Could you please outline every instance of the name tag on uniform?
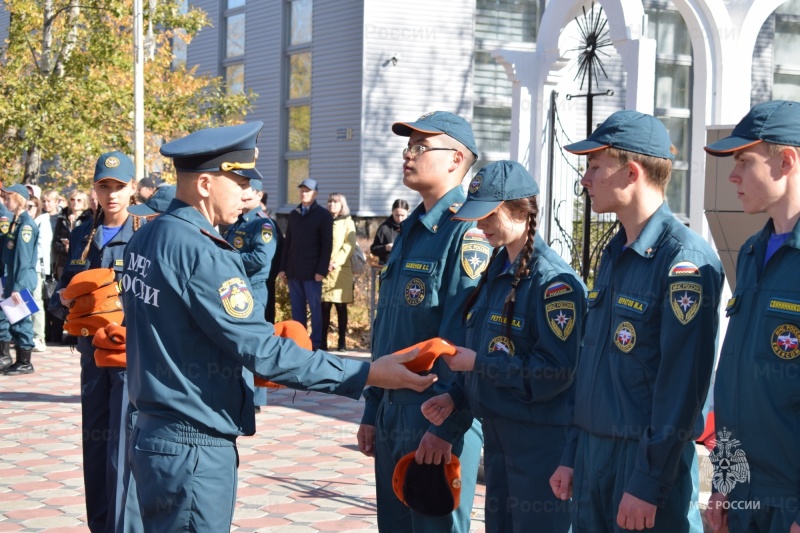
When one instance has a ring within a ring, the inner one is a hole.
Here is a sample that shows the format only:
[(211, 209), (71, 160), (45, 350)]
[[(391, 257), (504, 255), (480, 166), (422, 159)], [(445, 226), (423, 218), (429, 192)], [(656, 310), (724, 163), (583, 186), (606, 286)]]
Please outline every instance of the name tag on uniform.
[[(496, 312), (489, 314), (488, 320), (489, 324), (493, 325), (497, 325), (504, 326), (508, 323), (508, 318), (503, 316), (502, 313)], [(524, 323), (524, 318), (520, 317), (513, 317), (511, 321), (511, 325), (512, 329), (518, 330), (522, 330)]]
[(408, 260), (404, 265), (404, 270), (407, 271), (419, 273), (424, 273), (428, 274), (434, 271), (436, 264), (435, 262), (425, 261)]
[(72, 265), (82, 265), (80, 266), (86, 265), (87, 261), (85, 260), (78, 259), (74, 259), (70, 261), (71, 266)]
[(774, 311), (795, 315), (800, 315), (800, 302), (793, 301), (773, 298), (774, 299), (770, 299), (768, 306), (769, 310)]
[(620, 307), (630, 309), (640, 314), (644, 313), (647, 307), (647, 303), (632, 298), (624, 295), (619, 295), (616, 304)]
[(124, 260), (122, 259), (116, 259), (114, 264), (116, 268), (117, 267), (121, 267), (124, 266)]

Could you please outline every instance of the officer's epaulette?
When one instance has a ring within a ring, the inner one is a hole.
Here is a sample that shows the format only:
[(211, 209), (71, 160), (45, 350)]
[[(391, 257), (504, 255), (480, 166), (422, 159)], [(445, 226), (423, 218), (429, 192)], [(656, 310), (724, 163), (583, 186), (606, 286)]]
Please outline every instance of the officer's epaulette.
[(218, 245), (231, 250), (235, 250), (235, 248), (229, 243), (220, 237), (216, 236), (204, 229), (201, 229), (201, 233), (213, 240)]
[(269, 218), (268, 214), (264, 211), (258, 211), (256, 215), (256, 216), (260, 218), (267, 219)]
[(450, 211), (454, 214), (455, 214), (459, 211), (463, 204), (461, 203), (453, 203), (449, 208)]

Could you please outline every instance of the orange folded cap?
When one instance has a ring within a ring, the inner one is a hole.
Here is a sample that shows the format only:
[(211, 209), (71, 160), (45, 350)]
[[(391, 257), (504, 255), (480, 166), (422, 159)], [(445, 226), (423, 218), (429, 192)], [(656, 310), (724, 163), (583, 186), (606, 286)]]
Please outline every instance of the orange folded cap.
[(436, 517), (445, 516), (453, 512), (460, 505), (461, 479), (460, 459), (452, 454), (450, 464), (416, 464), (414, 451), (406, 455), (398, 462), (394, 471), (392, 482), (394, 492), (400, 501), (413, 510), (423, 515)]
[(417, 348), (420, 350), (418, 356), (414, 359), (403, 364), (411, 371), (417, 373), (427, 372), (432, 370), (435, 361), (441, 355), (454, 356), (457, 352), (456, 346), (441, 338), (437, 337), (420, 342), (409, 347), (395, 352), (399, 354), (405, 354)]
[(115, 281), (115, 273), (113, 269), (109, 268), (97, 268), (81, 272), (75, 275), (62, 293), (64, 299), (72, 300), (81, 295), (90, 293)]
[(123, 312), (120, 310), (93, 314), (75, 318), (71, 318), (68, 316), (64, 326), (70, 335), (79, 336), (93, 336), (101, 328), (113, 323), (120, 324), (123, 320)]
[(98, 329), (95, 333), (94, 337), (92, 341), (94, 347), (107, 350), (125, 350), (126, 346), (126, 327), (114, 324), (108, 324), (108, 325)]
[(97, 289), (90, 293), (80, 295), (75, 297), (69, 310), (69, 314), (77, 317), (99, 312), (121, 310), (122, 306), (119, 296), (119, 291), (117, 283), (111, 283)]
[[(312, 342), (306, 329), (302, 324), (296, 321), (289, 320), (279, 322), (274, 324), (275, 336), (291, 339), (300, 347), (311, 351), (313, 347)], [(284, 386), (270, 381), (266, 381), (255, 375), (254, 380), (255, 386), (269, 388), (283, 388)]]
[(95, 365), (100, 368), (117, 367), (126, 368), (126, 352), (123, 350), (111, 350), (96, 348), (94, 352)]

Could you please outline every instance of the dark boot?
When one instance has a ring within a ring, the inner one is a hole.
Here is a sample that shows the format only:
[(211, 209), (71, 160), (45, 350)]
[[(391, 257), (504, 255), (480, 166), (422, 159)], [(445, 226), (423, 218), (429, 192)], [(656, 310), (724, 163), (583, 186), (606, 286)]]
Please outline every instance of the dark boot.
[(348, 321), (348, 315), (347, 304), (343, 303), (336, 303), (335, 305), (337, 310), (338, 326), (338, 345), (337, 347), (338, 351), (342, 352), (346, 351), (346, 336)]
[(328, 336), (330, 324), (330, 319), (331, 309), (333, 304), (329, 302), (322, 302), (321, 306), (322, 314), (322, 331), (321, 344), (320, 349), (324, 351), (328, 351)]
[(29, 374), (34, 372), (34, 369), (31, 363), (31, 350), (24, 350), (17, 348), (17, 361), (4, 371), (3, 375), (16, 375)]
[(6, 341), (2, 341), (0, 344), (0, 371), (4, 371), (13, 365), (13, 360), (10, 354), (10, 342)]

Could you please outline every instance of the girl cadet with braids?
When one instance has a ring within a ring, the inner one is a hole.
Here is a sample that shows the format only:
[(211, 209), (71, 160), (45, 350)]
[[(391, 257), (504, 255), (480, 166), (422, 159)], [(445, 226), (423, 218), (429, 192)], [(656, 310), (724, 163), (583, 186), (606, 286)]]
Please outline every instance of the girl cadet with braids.
[[(87, 521), (91, 532), (111, 531), (122, 527), (124, 503), (119, 504), (122, 498), (126, 464), (126, 424), (128, 405), (126, 367), (98, 367), (95, 362), (92, 331), (88, 336), (78, 336), (77, 345), (81, 358), (82, 437)], [(124, 248), (144, 220), (127, 212), (134, 194), (134, 164), (126, 154), (115, 151), (103, 154), (96, 163), (93, 188), (97, 195), (98, 205), (91, 224), (84, 224), (74, 229), (70, 237), (68, 260), (53, 300), (59, 300), (64, 314), (74, 301), (64, 299), (62, 293), (76, 274), (91, 269), (114, 269), (118, 282), (124, 267)], [(131, 520), (131, 516), (125, 516), (124, 520)]]
[(549, 484), (550, 475), (558, 464), (565, 446), (573, 391), (573, 375), (582, 335), (586, 288), (570, 266), (543, 242), (536, 232), (538, 209), (537, 201), (538, 185), (522, 165), (513, 161), (500, 161), (489, 165), (480, 171), (470, 183), (467, 200), (454, 218), (475, 221), (494, 249), (489, 265), (464, 309), (467, 329), (466, 347), (459, 347), (456, 355), (442, 358), (451, 369), (460, 372), (448, 392), (431, 398), (422, 405), (422, 412), (432, 423), (439, 425), (454, 411), (467, 407), (482, 420), (484, 431), (484, 464), (486, 480), (486, 530), (490, 532), (567, 531), (571, 528), (568, 503), (555, 498)]

